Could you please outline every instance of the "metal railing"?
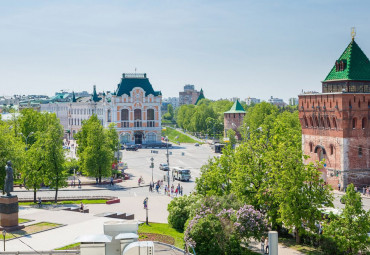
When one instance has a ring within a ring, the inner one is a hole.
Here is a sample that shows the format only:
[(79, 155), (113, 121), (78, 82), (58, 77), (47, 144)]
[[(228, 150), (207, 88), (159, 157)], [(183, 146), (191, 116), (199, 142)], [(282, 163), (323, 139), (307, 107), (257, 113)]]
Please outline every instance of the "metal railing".
[(154, 120), (151, 120), (147, 121), (147, 127), (155, 127), (155, 121)]

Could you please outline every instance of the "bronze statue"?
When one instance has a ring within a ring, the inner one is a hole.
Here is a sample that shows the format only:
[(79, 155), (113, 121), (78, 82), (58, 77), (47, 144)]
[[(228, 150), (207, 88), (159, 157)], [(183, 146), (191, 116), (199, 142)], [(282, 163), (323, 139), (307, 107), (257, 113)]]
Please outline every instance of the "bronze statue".
[(13, 171), (11, 161), (7, 161), (7, 165), (5, 167), (6, 174), (4, 188), (4, 192), (5, 192), (7, 196), (11, 196), (10, 192), (13, 192)]

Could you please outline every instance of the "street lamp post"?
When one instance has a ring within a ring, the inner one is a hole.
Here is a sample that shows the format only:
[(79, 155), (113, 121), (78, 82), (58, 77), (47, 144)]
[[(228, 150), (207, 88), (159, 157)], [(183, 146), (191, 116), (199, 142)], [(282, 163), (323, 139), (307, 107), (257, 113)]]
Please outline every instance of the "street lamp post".
[(170, 189), (170, 178), (169, 174), (170, 170), (169, 159), (168, 142), (168, 137), (166, 137), (166, 141), (167, 153), (167, 164), (168, 168), (167, 175), (168, 185), (168, 189)]
[(21, 135), (25, 138), (26, 148), (25, 150), (27, 150), (27, 141), (30, 136), (34, 134), (34, 132), (30, 132), (27, 137), (22, 133), (18, 133)]
[(153, 160), (154, 162), (154, 158), (152, 156), (150, 160), (151, 160), (151, 165), (150, 166), (152, 169), (152, 183), (154, 183), (153, 178), (153, 174), (154, 164)]
[(4, 252), (5, 250), (5, 241), (6, 233), (7, 233), (5, 229), (2, 231), (3, 239), (4, 248), (3, 246)]

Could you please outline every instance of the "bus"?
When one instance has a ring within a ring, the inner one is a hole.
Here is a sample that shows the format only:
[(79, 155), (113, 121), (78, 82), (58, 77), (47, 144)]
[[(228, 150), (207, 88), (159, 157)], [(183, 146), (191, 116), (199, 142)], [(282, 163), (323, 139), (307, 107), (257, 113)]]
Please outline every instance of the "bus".
[(172, 169), (172, 172), (173, 180), (185, 181), (189, 181), (191, 178), (191, 174), (190, 170), (182, 168), (183, 167), (176, 167)]

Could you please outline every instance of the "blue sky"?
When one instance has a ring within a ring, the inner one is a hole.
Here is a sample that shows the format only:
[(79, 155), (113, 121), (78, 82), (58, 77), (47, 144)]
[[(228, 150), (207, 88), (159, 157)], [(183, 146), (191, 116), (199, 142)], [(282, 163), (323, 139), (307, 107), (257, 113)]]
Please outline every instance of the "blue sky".
[(370, 1), (315, 0), (307, 1), (287, 1), (262, 0), (254, 1), (184, 0), (80, 1), (36, 1), (26, 0), (8, 1), (2, 0), (0, 6), (0, 95), (25, 94), (45, 94), (50, 95), (59, 90), (91, 91), (95, 83), (99, 91), (115, 90), (123, 72), (146, 72), (155, 90), (161, 90), (164, 97), (177, 96), (185, 84), (194, 84), (197, 89), (203, 88), (206, 97), (212, 99), (236, 97), (254, 97), (266, 99), (271, 96), (283, 98), (296, 97), (302, 89), (321, 91), (321, 82), (350, 41), (350, 29), (355, 25), (357, 32), (356, 41), (366, 54), (370, 57), (370, 21), (368, 17)]

